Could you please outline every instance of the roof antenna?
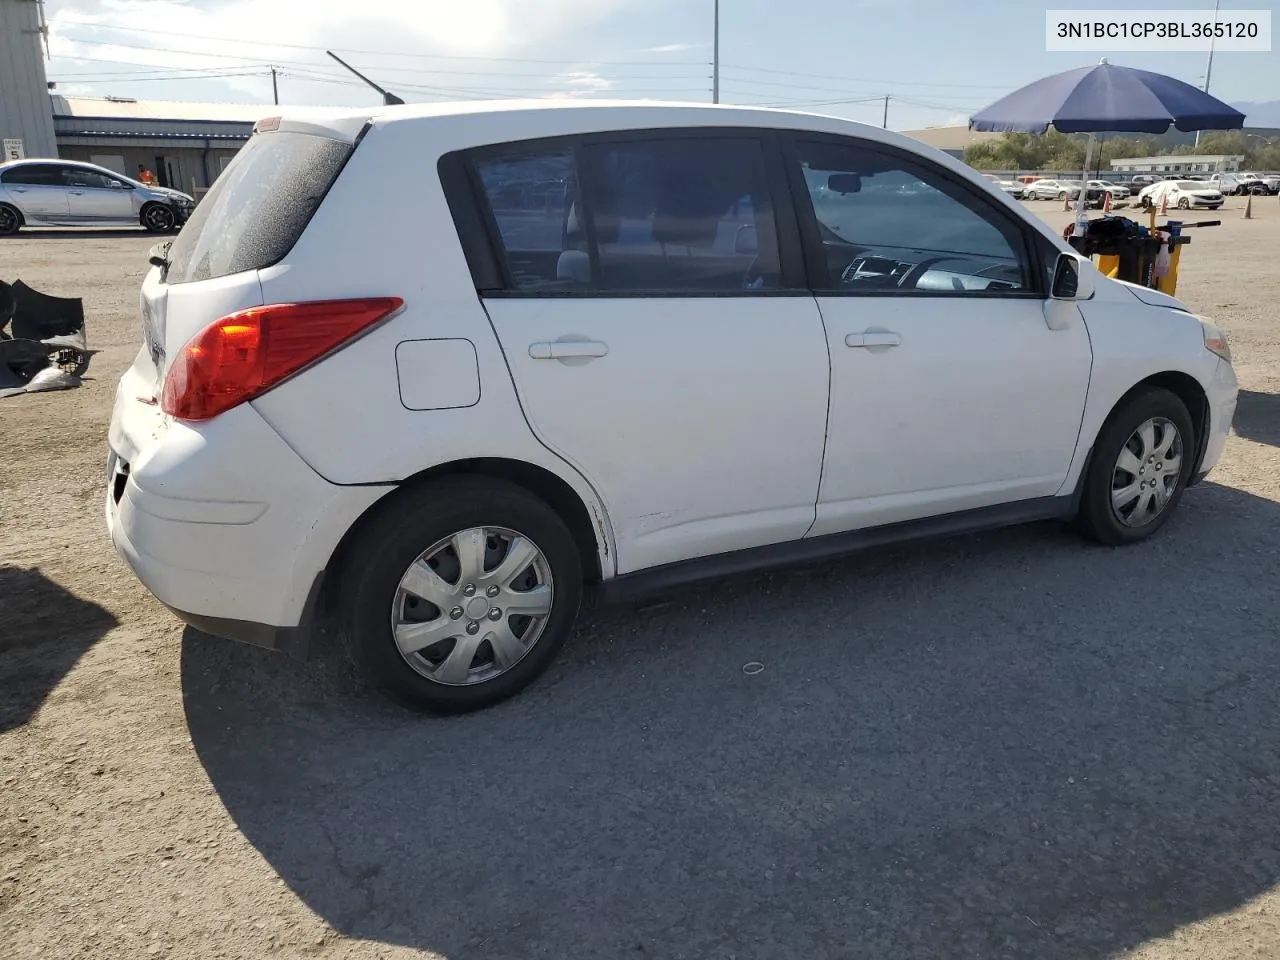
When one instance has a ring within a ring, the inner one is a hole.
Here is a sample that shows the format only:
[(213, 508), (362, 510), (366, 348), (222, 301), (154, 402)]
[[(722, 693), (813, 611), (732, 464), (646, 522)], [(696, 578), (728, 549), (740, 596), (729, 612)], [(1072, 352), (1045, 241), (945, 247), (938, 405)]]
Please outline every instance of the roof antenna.
[(352, 67), (331, 51), (325, 50), (328, 55), (366, 84), (374, 89), (382, 95), (384, 104), (389, 105), (403, 105), (405, 101), (381, 87)]

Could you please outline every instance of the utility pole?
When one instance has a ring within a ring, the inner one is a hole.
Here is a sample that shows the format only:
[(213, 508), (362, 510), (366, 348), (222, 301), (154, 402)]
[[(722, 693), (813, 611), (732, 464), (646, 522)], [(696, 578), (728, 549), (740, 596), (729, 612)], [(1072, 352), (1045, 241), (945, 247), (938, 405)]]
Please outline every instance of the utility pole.
[(270, 69), (272, 79), (273, 95), (273, 103), (278, 106), (279, 103), (278, 89), (277, 80), (277, 69), (273, 65)]
[[(1215, 42), (1216, 38), (1211, 37), (1210, 49), (1208, 55), (1204, 86), (1204, 92), (1209, 93), (1209, 91)], [(1218, 21), (1218, 16), (1221, 0), (1215, 0), (1215, 17), (1214, 21), (1215, 27)], [(1195, 144), (1198, 148), (1200, 141), (1201, 131), (1196, 131)]]
[(713, 52), (713, 75), (712, 79), (713, 85), (713, 104), (719, 104), (719, 98), (720, 59), (719, 54), (719, 0), (714, 0)]
[(882, 127), (887, 130), (887, 122), (890, 98), (887, 94), (884, 98), (884, 107)]

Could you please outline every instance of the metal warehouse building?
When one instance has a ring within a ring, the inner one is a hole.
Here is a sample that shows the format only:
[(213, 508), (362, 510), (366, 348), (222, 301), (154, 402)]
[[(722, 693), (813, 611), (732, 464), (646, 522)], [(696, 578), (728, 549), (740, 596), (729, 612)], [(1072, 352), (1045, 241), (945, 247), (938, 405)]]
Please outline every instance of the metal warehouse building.
[(97, 99), (54, 95), (50, 98), (58, 157), (92, 162), (136, 179), (140, 164), (153, 171), (161, 185), (193, 193), (208, 187), (252, 133), (254, 122), (281, 109), (270, 105), (251, 105), (138, 100), (116, 97)]

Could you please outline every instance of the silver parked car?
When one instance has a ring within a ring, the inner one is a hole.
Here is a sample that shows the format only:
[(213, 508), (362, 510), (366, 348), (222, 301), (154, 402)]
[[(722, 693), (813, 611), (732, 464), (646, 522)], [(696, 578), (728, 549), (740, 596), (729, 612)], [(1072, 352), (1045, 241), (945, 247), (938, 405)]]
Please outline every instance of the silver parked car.
[(117, 226), (138, 225), (157, 233), (174, 231), (185, 222), (195, 205), (192, 197), (179, 191), (156, 186), (149, 186), (94, 164), (65, 160), (41, 159), (13, 161), (0, 164), (0, 236), (16, 233), (23, 226)]

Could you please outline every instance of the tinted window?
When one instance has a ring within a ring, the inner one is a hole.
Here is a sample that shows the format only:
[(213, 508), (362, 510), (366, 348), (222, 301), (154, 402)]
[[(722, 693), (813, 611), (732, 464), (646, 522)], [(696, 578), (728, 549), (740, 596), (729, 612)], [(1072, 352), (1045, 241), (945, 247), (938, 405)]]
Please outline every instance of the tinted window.
[(761, 143), (750, 139), (672, 137), (629, 142), (588, 143), (581, 149), (582, 170), (577, 170), (570, 148), (487, 156), (476, 165), (503, 250), (512, 288), (531, 292), (592, 291), (649, 293), (730, 292), (777, 289), (779, 281), (776, 231), (767, 189)]
[(268, 266), (282, 259), (296, 242), (350, 154), (352, 145), (313, 135), (285, 132), (255, 134), (219, 177), (172, 244), (167, 282), (178, 283), (208, 279)]
[(1001, 289), (1024, 289), (1032, 284), (1019, 228), (983, 196), (967, 191), (928, 166), (858, 145), (800, 142), (797, 148), (828, 270), (823, 289), (875, 293), (923, 291), (962, 294)]
[(61, 176), (61, 168), (53, 164), (37, 164), (9, 169), (4, 173), (3, 182), (17, 184), (40, 185), (59, 185), (63, 183)]
[[(559, 278), (558, 268), (568, 269), (571, 264), (560, 265), (560, 256), (566, 249), (566, 218), (577, 197), (577, 181), (572, 150), (566, 149), (547, 152), (519, 152), (483, 161), (476, 165), (503, 249), (514, 289), (533, 291), (548, 290), (574, 285), (572, 277)], [(578, 271), (589, 283), (589, 266)]]
[(62, 168), (63, 181), (66, 185), (78, 187), (103, 188), (109, 188), (114, 179), (96, 172), (81, 168), (68, 166)]

